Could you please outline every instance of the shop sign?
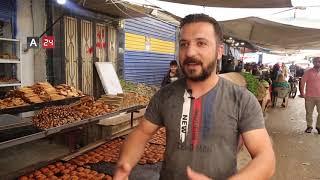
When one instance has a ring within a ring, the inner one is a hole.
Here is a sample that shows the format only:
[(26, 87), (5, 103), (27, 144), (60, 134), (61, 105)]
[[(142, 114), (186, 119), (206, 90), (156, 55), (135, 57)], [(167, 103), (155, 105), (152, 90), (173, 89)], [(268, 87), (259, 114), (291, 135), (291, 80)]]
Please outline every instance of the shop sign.
[(54, 48), (55, 48), (55, 40), (54, 36), (44, 36), (42, 39), (42, 47), (47, 49)]
[(40, 46), (40, 44), (39, 37), (27, 37), (27, 48), (39, 48)]

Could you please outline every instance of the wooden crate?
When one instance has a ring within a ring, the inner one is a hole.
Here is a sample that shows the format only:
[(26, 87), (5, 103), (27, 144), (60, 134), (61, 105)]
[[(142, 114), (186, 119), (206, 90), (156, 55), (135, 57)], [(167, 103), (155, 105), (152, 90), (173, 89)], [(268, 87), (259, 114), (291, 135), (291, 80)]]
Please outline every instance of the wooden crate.
[(130, 113), (126, 114), (121, 114), (117, 116), (103, 120), (101, 120), (98, 124), (101, 128), (102, 139), (103, 138), (109, 138), (109, 137), (114, 135), (128, 130), (138, 125), (140, 119), (142, 118), (145, 111), (145, 108), (138, 113), (134, 113), (133, 115), (134, 120), (133, 123), (133, 127), (131, 127), (131, 115)]
[(139, 118), (133, 121), (133, 127), (131, 127), (131, 123), (130, 120), (128, 120), (126, 121), (116, 125), (104, 126), (101, 127), (102, 133), (102, 137), (104, 138), (108, 138), (115, 135), (123, 132), (135, 127), (139, 124)]

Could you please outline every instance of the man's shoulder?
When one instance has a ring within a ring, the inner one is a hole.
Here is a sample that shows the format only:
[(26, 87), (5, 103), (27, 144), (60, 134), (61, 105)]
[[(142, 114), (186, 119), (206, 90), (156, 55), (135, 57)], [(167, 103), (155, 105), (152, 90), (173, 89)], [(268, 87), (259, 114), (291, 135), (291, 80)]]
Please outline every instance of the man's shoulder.
[(225, 93), (230, 94), (228, 95), (240, 97), (248, 96), (250, 95), (250, 91), (244, 86), (237, 84), (229, 80), (222, 77), (220, 77), (221, 79), (221, 83), (222, 92)]
[(220, 82), (221, 80), (220, 84), (224, 89), (225, 90), (243, 90), (247, 88), (234, 82), (223, 77), (220, 77)]
[(309, 74), (314, 73), (314, 68), (308, 68), (310, 69), (305, 69), (304, 72), (304, 74)]
[(185, 84), (185, 80), (182, 78), (180, 79), (179, 79), (171, 83), (164, 86), (158, 91), (158, 95), (161, 96), (166, 96), (170, 94), (173, 94), (175, 92), (179, 91), (179, 90), (184, 88)]

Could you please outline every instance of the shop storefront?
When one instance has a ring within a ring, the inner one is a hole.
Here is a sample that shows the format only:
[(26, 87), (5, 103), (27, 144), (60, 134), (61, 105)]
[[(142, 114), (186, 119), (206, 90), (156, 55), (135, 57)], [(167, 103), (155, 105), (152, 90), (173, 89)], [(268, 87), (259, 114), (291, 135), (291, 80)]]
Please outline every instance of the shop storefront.
[(169, 68), (170, 61), (176, 60), (175, 53), (175, 46), (177, 26), (152, 18), (148, 17), (141, 18), (127, 19), (124, 22), (125, 44), (124, 60), (123, 67), (123, 74), (125, 80), (149, 84), (155, 85), (159, 85), (167, 72)]

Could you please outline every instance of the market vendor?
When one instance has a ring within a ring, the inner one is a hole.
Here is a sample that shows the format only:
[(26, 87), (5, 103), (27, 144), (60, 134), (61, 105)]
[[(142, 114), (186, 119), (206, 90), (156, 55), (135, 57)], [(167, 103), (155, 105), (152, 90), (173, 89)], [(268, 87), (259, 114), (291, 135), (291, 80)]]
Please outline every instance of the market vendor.
[[(185, 77), (174, 82), (159, 90), (152, 98), (145, 113), (146, 120), (142, 120), (139, 125), (128, 137), (122, 148), (113, 180), (127, 179), (132, 169), (137, 163), (143, 154), (146, 143), (161, 126), (166, 126), (166, 148), (164, 160), (160, 174), (160, 180), (202, 179), (229, 180), (238, 179), (242, 180), (253, 179), (268, 179), (273, 175), (275, 168), (275, 158), (270, 139), (265, 127), (261, 108), (255, 96), (246, 89), (218, 76), (215, 72), (218, 59), (222, 58), (223, 48), (223, 34), (219, 25), (215, 19), (203, 14), (191, 14), (182, 19), (179, 40), (179, 63)], [(242, 135), (244, 143), (253, 159), (242, 169), (237, 172), (237, 147), (240, 135)]]

